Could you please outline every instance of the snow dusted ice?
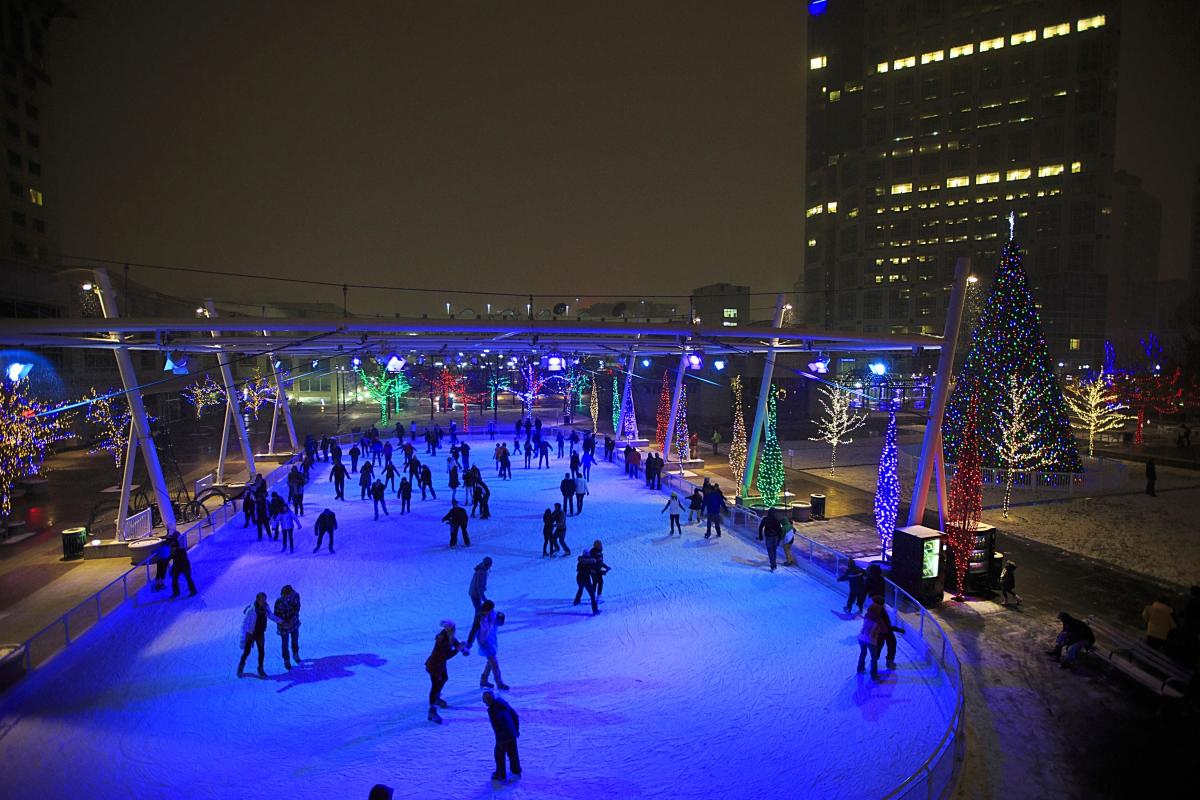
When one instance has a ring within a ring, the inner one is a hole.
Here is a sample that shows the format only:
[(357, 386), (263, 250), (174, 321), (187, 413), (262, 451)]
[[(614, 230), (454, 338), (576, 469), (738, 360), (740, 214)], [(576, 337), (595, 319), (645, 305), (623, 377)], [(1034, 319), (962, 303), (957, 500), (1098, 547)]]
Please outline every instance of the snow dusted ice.
[[(727, 532), (722, 540), (704, 541), (701, 528), (686, 525), (684, 538), (666, 538), (665, 496), (625, 477), (619, 464), (595, 467), (583, 516), (569, 518), (567, 541), (574, 554), (600, 537), (610, 566), (600, 616), (573, 604), (575, 558), (541, 558), (541, 511), (555, 502), (567, 459), (554, 460), (552, 470), (527, 470), (515, 459), (512, 482), (496, 479), (489, 441), (472, 438), (472, 456), (492, 490), (492, 520), (470, 522), (471, 548), (448, 550), (444, 456), (430, 459), (439, 499), (413, 502), (414, 513), (403, 517), (389, 492), (390, 517), (374, 523), (370, 501), (334, 501), (325, 463), (315, 466), (295, 555), (284, 555), (237, 520), (190, 553), (200, 596), (187, 600), (145, 590), (3, 698), (0, 735), (5, 798), (117, 797), (364, 798), (376, 781), (396, 787), (396, 797), (627, 798), (880, 797), (932, 754), (949, 718), (901, 637), (897, 670), (876, 683), (855, 672), (859, 623), (840, 616), (842, 597), (802, 572), (769, 573), (763, 551)], [(464, 640), (473, 615), (467, 591), (473, 568), (486, 554), (495, 559), (487, 594), (508, 617), (499, 634), (499, 656), (510, 702), (521, 716), (520, 748), (524, 777), (493, 787), (493, 738), (478, 686), (484, 660), (477, 650), (449, 661), (442, 726), (426, 721), (429, 681), (423, 666), (442, 618), (454, 618)], [(273, 624), (267, 628), (266, 678), (236, 677), (242, 609), (262, 590), (272, 603), (287, 583), (302, 596), (301, 665), (285, 673)], [(327, 505), (338, 514), (335, 554), (312, 552), (315, 515)], [(346, 497), (359, 496), (353, 476)]]

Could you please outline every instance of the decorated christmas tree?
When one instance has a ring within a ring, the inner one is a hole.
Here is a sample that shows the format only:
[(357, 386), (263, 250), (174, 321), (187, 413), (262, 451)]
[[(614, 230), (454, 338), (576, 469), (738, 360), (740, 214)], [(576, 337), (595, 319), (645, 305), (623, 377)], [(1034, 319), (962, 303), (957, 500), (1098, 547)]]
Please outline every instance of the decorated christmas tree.
[(620, 409), (621, 399), (620, 401), (619, 378), (614, 375), (612, 385), (611, 419), (614, 436), (619, 434), (618, 426), (619, 426)]
[(785, 475), (782, 454), (777, 435), (777, 399), (778, 391), (773, 384), (768, 396), (767, 414), (765, 423), (762, 452), (759, 464), (756, 484), (764, 507), (773, 507), (778, 501), (785, 482)]
[(128, 445), (131, 415), (123, 393), (112, 390), (100, 395), (93, 386), (84, 398), (87, 403), (86, 420), (93, 425), (94, 434), (89, 453), (106, 452), (113, 458), (116, 469), (121, 469)]
[(898, 460), (896, 414), (894, 409), (890, 414), (878, 470), (877, 489), (874, 504), (874, 515), (877, 532), (880, 538), (882, 551), (885, 558), (889, 557), (899, 508), (900, 488), (897, 472)]
[[(1061, 390), (1055, 377), (1039, 317), (1023, 266), (1020, 248), (1011, 237), (1004, 247), (993, 285), (972, 338), (972, 345), (964, 365), (957, 376), (943, 424), (943, 435), (947, 460), (956, 463), (962, 444), (970, 398), (975, 395), (980, 408), (989, 410), (1001, 407), (1008, 390), (1009, 376), (1016, 376), (1028, 386), (1031, 428), (1036, 434), (1036, 449), (1045, 455), (1043, 470), (1058, 472), (1081, 472), (1082, 468)], [(1002, 440), (998, 426), (1002, 423), (990, 413), (983, 413), (977, 421), (982, 466), (1004, 468), (1004, 463), (996, 444)]]
[(599, 394), (598, 385), (595, 380), (592, 380), (590, 386), (589, 410), (592, 423), (592, 434), (598, 433), (598, 422), (600, 414)]
[(665, 369), (662, 378), (662, 384), (656, 416), (656, 442), (660, 448), (664, 446), (669, 423), (671, 400), (668, 373)]
[(623, 430), (619, 433), (623, 439), (638, 439), (638, 431), (631, 380), (632, 376), (626, 378), (626, 390), (627, 400), (624, 405), (623, 424)]
[(68, 414), (50, 413), (46, 407), (27, 393), (28, 381), (22, 379), (14, 381), (0, 377), (0, 517), (9, 515), (12, 509), (11, 502), (16, 483), (24, 478), (38, 474), (47, 448), (51, 443), (67, 438), (70, 434)]
[(957, 588), (956, 599), (964, 599), (966, 577), (982, 510), (982, 489), (981, 450), (983, 441), (979, 431), (978, 397), (970, 396), (965, 414), (965, 424), (961, 432), (959, 455), (948, 492), (946, 530), (949, 548), (951, 552)]
[(677, 458), (680, 462), (689, 459), (694, 455), (690, 453), (690, 433), (687, 420), (687, 399), (686, 382), (680, 386), (680, 395), (673, 441)]
[(389, 421), (392, 404), (411, 390), (411, 385), (402, 371), (389, 371), (384, 364), (375, 359), (366, 359), (356, 370), (362, 385), (369, 395), (380, 404), (380, 423), (385, 425)]
[(735, 376), (731, 381), (731, 389), (733, 397), (733, 436), (730, 447), (728, 457), (735, 484), (735, 491), (738, 497), (742, 495), (742, 485), (745, 472), (748, 444), (744, 415), (741, 376)]

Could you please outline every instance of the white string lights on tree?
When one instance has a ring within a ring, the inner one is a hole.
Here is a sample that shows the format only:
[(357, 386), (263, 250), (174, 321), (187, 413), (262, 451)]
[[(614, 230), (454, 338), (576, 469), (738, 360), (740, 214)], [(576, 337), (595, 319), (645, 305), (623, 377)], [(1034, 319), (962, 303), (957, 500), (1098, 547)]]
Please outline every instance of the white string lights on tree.
[(1007, 519), (1015, 473), (1022, 470), (1036, 470), (1049, 462), (1049, 455), (1043, 447), (1034, 412), (1035, 399), (1030, 386), (1013, 375), (1009, 375), (1006, 393), (1001, 396), (1001, 407), (992, 411), (997, 421), (994, 446), (1005, 473), (1005, 487), (1002, 508), (1003, 517)]
[(836, 473), (836, 452), (839, 444), (849, 444), (854, 441), (848, 435), (864, 425), (867, 416), (851, 412), (852, 391), (837, 384), (823, 384), (820, 388), (821, 396), (819, 401), (823, 412), (821, 419), (812, 421), (818, 427), (818, 437), (810, 437), (809, 441), (823, 441), (831, 446), (830, 476)]

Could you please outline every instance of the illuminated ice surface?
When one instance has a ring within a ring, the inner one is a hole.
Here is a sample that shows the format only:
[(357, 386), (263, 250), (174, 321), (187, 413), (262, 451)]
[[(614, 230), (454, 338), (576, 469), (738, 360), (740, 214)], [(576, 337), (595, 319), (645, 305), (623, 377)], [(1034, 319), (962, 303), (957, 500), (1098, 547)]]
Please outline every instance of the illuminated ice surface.
[[(442, 518), (448, 503), (448, 489), (435, 501), (414, 500), (414, 514), (373, 523), (369, 501), (333, 502), (324, 464), (317, 466), (295, 555), (281, 555), (236, 522), (191, 552), (200, 597), (174, 600), (148, 589), (2, 698), (0, 769), (7, 798), (364, 798), (375, 781), (391, 784), (399, 797), (492, 797), (492, 737), (477, 684), (484, 661), (477, 652), (451, 660), (441, 727), (426, 721), (428, 679), (423, 667), (441, 618), (455, 618), (464, 637), (473, 612), (466, 591), (473, 567), (486, 554), (495, 559), (488, 592), (509, 618), (499, 635), (499, 653), (510, 702), (521, 714), (523, 777), (497, 789), (496, 796), (518, 798), (647, 798), (880, 797), (932, 753), (947, 719), (901, 641), (898, 671), (877, 684), (855, 673), (857, 623), (839, 618), (841, 597), (803, 573), (769, 573), (761, 551), (729, 534), (710, 543), (692, 526), (681, 540), (666, 538), (665, 497), (623, 477), (619, 465), (596, 467), (583, 517), (570, 519), (567, 540), (574, 550), (601, 537), (611, 568), (599, 617), (574, 605), (574, 558), (541, 559), (541, 511), (557, 499), (564, 460), (541, 472), (516, 466), (511, 483), (495, 479), (489, 442), (479, 441), (473, 452), (493, 490), (492, 520), (471, 522), (472, 547), (451, 552)], [(274, 601), (285, 582), (302, 594), (301, 666), (284, 672), (273, 625), (267, 630), (267, 679), (235, 677), (242, 609), (260, 589)], [(314, 515), (327, 504), (340, 514), (335, 554), (312, 554)]]

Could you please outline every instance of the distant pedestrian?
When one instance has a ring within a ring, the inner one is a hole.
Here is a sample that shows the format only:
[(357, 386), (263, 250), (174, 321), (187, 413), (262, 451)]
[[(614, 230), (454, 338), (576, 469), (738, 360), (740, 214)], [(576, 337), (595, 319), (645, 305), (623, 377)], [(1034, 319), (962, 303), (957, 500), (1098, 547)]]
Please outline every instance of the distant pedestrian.
[(505, 619), (503, 612), (496, 612), (493, 601), (487, 600), (482, 605), (480, 614), (479, 647), (480, 654), (485, 657), (486, 663), (480, 678), (480, 688), (491, 688), (492, 686), (488, 679), (494, 673), (496, 681), (496, 688), (506, 691), (510, 688), (503, 682), (498, 660), (498, 627), (504, 623)]
[(496, 697), (491, 690), (483, 692), (483, 700), (488, 709), (488, 716), (495, 735), (495, 746), (494, 750), (496, 769), (491, 778), (496, 781), (507, 780), (506, 763), (514, 776), (520, 776), (522, 772), (517, 746), (517, 740), (519, 736), (519, 717), (516, 711), (505, 701)]
[(1009, 605), (1009, 600), (1010, 596), (1016, 600), (1015, 605), (1020, 606), (1022, 599), (1015, 589), (1016, 582), (1015, 575), (1017, 567), (1014, 561), (1008, 560), (1005, 564), (1002, 570), (1000, 578), (1000, 584), (1002, 595), (1002, 601), (1001, 605), (1005, 606)]
[(242, 644), (243, 648), (237, 671), (237, 677), (243, 677), (246, 661), (253, 647), (257, 644), (258, 664), (257, 674), (260, 678), (267, 678), (264, 668), (264, 641), (266, 627), (268, 620), (278, 623), (282, 622), (271, 610), (267, 603), (267, 594), (260, 591), (256, 596), (254, 603), (245, 607), (242, 628)]
[(1172, 633), (1176, 628), (1173, 612), (1168, 600), (1163, 596), (1158, 596), (1154, 602), (1143, 609), (1142, 618), (1146, 625), (1146, 643), (1152, 648), (1161, 652), (1166, 650), (1167, 642)]
[(301, 607), (300, 596), (290, 585), (285, 585), (281, 591), (280, 597), (275, 601), (274, 612), (277, 619), (277, 632), (281, 639), (281, 648), (282, 658), (286, 669), (290, 671), (291, 665), (289, 658), (289, 641), (292, 658), (299, 664), (301, 660), (299, 650), (299, 642), (300, 612)]
[(843, 610), (847, 613), (851, 613), (852, 608), (857, 604), (859, 613), (863, 611), (866, 598), (865, 579), (865, 571), (858, 565), (854, 559), (850, 559), (844, 573), (838, 577), (838, 581), (847, 581), (849, 586), (847, 600)]
[(660, 513), (671, 512), (669, 516), (669, 536), (673, 536), (676, 531), (682, 536), (682, 529), (680, 523), (680, 517), (683, 510), (683, 507), (679, 500), (677, 492), (672, 491), (670, 497)]
[(719, 455), (719, 448), (722, 441), (722, 438), (719, 430), (714, 429), (713, 433), (711, 437), (712, 453), (714, 456)]
[(1145, 469), (1146, 485), (1146, 494), (1150, 496), (1156, 496), (1155, 488), (1156, 478), (1156, 467), (1154, 459), (1151, 458), (1147, 461)]
[(337, 524), (336, 515), (327, 507), (317, 518), (314, 528), (314, 532), (317, 536), (317, 542), (312, 553), (318, 552), (325, 534), (329, 535), (328, 552), (334, 554), (334, 532), (337, 528)]
[(455, 623), (450, 620), (441, 620), (441, 629), (436, 636), (433, 649), (425, 664), (426, 671), (430, 675), (431, 687), (429, 694), (429, 705), (428, 720), (440, 724), (442, 720), (436, 708), (448, 708), (448, 703), (441, 698), (441, 691), (448, 680), (447, 661), (465, 649), (455, 637)]

